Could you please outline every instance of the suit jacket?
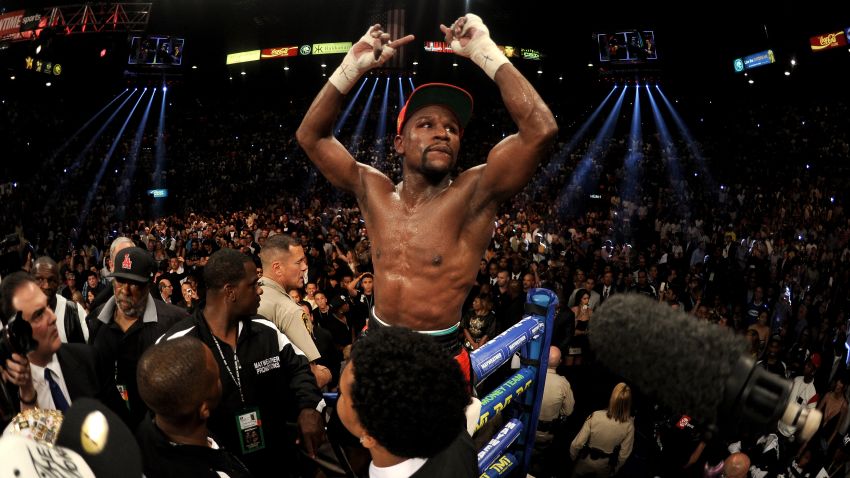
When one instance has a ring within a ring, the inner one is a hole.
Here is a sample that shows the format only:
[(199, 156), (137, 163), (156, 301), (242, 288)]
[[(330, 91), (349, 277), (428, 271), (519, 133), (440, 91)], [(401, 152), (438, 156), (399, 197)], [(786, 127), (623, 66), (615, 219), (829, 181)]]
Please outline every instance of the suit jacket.
[(97, 372), (95, 352), (92, 347), (84, 344), (63, 344), (56, 353), (72, 403), (79, 398), (92, 398), (100, 401), (114, 412), (126, 422), (129, 418), (128, 410), (118, 392), (113, 378), (107, 377), (99, 377)]
[[(600, 282), (594, 287), (594, 291), (599, 295), (599, 304), (603, 304), (606, 299), (603, 296), (604, 284)], [(609, 298), (615, 294), (618, 293), (616, 284), (610, 285)]]

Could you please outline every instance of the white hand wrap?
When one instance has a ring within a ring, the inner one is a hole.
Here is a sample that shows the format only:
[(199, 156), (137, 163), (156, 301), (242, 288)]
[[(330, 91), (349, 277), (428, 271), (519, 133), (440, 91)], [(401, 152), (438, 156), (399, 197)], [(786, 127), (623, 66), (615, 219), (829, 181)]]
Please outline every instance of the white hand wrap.
[(382, 65), (393, 55), (395, 50), (387, 45), (382, 46), (379, 58), (375, 59), (375, 45), (380, 43), (380, 35), (379, 30), (373, 30), (374, 26), (370, 28), (350, 49), (339, 66), (329, 78), (329, 82), (335, 86), (342, 94), (347, 94), (363, 74), (374, 67)]
[(475, 28), (477, 31), (474, 36), (465, 47), (461, 47), (461, 42), (456, 38), (452, 39), (451, 46), (454, 52), (462, 56), (470, 58), (473, 62), (483, 69), (486, 74), (493, 80), (497, 71), (503, 64), (510, 62), (490, 37), (488, 29), (480, 17), (474, 14), (468, 13), (466, 16), (466, 21), (460, 36), (465, 35), (470, 28)]

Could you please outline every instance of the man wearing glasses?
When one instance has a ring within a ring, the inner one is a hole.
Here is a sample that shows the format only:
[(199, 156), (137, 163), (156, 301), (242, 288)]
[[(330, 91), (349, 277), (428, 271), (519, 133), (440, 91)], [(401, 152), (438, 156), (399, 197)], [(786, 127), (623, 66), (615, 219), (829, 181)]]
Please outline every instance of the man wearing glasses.
[(137, 246), (121, 250), (116, 256), (113, 271), (110, 275), (114, 295), (106, 303), (92, 311), (88, 319), (90, 326), (90, 343), (98, 352), (101, 377), (113, 377), (120, 393), (130, 412), (130, 426), (135, 427), (145, 415), (147, 408), (138, 393), (136, 382), (136, 370), (139, 356), (173, 325), (189, 315), (182, 308), (154, 300), (150, 293), (151, 280), (157, 268), (156, 263), (149, 253)]

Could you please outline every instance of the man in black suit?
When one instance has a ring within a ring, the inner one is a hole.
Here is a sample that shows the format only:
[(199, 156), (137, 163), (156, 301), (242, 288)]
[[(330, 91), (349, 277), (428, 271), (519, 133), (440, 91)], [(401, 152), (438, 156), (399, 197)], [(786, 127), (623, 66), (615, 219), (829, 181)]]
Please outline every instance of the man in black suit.
[(599, 294), (599, 303), (602, 304), (612, 295), (618, 292), (614, 281), (614, 275), (612, 271), (608, 270), (603, 273), (601, 282), (595, 286), (594, 290)]
[(59, 335), (56, 316), (50, 306), (48, 298), (28, 274), (20, 272), (5, 278), (2, 284), (4, 311), (7, 315), (20, 313), (15, 320), (24, 320), (31, 325), (33, 338), (38, 342), (36, 349), (28, 353), (26, 357), (16, 354), (6, 362), (3, 376), (6, 381), (18, 387), (18, 399), (22, 409), (34, 408), (53, 409), (65, 412), (74, 400), (85, 397), (99, 399), (125, 419), (126, 411), (114, 386), (99, 378), (96, 372), (94, 351), (90, 346), (83, 344), (62, 344)]
[(87, 319), (90, 326), (90, 343), (98, 353), (99, 376), (114, 376), (116, 385), (130, 411), (130, 425), (133, 430), (146, 414), (147, 408), (138, 393), (136, 382), (136, 370), (139, 356), (173, 325), (189, 315), (180, 307), (154, 300), (150, 293), (152, 278), (157, 269), (157, 264), (148, 252), (140, 248), (132, 247), (121, 250), (116, 256), (111, 276), (114, 296), (105, 303), (92, 311)]

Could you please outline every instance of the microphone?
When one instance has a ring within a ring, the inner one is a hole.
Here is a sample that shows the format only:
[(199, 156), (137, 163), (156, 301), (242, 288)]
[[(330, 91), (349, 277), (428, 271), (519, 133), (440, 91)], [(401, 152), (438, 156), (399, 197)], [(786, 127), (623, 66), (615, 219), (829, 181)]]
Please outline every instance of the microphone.
[(697, 319), (639, 294), (614, 294), (593, 313), (589, 337), (591, 348), (601, 362), (627, 379), (643, 392), (653, 396), (676, 412), (686, 413), (723, 433), (734, 434), (743, 431), (774, 431), (778, 422), (795, 427), (801, 439), (808, 440), (820, 426), (821, 412), (794, 402), (790, 397), (792, 385), (791, 381), (755, 366), (755, 361), (746, 354), (747, 345), (744, 339), (714, 325)]

